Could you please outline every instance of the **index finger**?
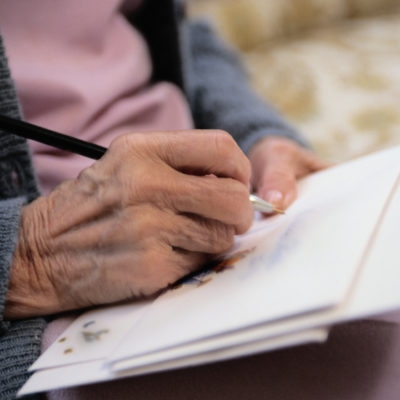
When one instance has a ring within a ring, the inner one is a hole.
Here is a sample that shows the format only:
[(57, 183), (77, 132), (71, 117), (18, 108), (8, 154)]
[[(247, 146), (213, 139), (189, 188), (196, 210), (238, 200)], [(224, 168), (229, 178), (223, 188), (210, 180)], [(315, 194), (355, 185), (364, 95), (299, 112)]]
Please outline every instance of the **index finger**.
[(249, 183), (251, 170), (249, 161), (232, 137), (226, 132), (218, 130), (192, 130), (188, 131), (160, 132), (151, 133), (147, 133), (147, 139), (149, 134), (158, 145), (148, 150), (155, 152), (157, 156), (170, 166), (178, 171), (194, 175), (202, 175), (213, 174), (219, 177), (225, 177), (237, 180), (246, 185)]

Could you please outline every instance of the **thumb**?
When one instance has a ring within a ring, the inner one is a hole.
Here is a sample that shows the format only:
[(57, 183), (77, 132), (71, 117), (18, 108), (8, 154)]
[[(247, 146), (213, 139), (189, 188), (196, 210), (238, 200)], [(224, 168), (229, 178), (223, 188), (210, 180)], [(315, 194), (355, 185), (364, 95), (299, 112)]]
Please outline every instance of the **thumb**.
[(257, 195), (272, 204), (277, 208), (284, 210), (295, 200), (297, 193), (296, 177), (292, 168), (281, 164), (276, 166), (268, 168), (262, 176), (261, 176), (257, 186)]

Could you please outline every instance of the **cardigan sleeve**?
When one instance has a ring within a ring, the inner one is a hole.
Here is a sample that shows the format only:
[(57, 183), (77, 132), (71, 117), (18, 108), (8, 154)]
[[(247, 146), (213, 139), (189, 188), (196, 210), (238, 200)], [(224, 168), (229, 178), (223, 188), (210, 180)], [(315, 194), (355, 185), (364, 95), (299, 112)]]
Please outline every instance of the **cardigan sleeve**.
[[(0, 130), (0, 400), (14, 399), (17, 391), (29, 376), (28, 368), (40, 354), (41, 335), (45, 325), (45, 320), (41, 318), (13, 321), (5, 321), (3, 315), (9, 280), (9, 272), (18, 236), (21, 212), (23, 205), (37, 197), (39, 193), (35, 179), (27, 144), (25, 140)], [(20, 113), (16, 93), (8, 68), (3, 45), (0, 36), (0, 114), (20, 118)], [(39, 398), (39, 396), (34, 396), (30, 398)]]
[[(22, 197), (18, 198), (0, 201), (0, 315), (1, 317), (3, 315), (9, 279), (9, 270), (17, 240), (19, 225), (21, 209), (25, 201)], [(0, 329), (0, 333), (4, 332), (7, 328), (7, 324), (0, 316)]]
[[(41, 335), (45, 325), (45, 321), (40, 318), (31, 319), (11, 322), (5, 321), (1, 317), (0, 322), (0, 400), (14, 399), (17, 391), (27, 379), (29, 375), (28, 368), (40, 354)], [(3, 313), (8, 284), (9, 268), (16, 243), (20, 217), (21, 208), (27, 199), (20, 197), (16, 198), (0, 201), (0, 315), (4, 314)]]
[(235, 139), (244, 152), (248, 152), (255, 143), (268, 135), (280, 135), (294, 140), (303, 146), (309, 147), (307, 141), (269, 104), (256, 95), (249, 86), (246, 72), (236, 52), (221, 39), (214, 34), (212, 29), (208, 23), (200, 20), (196, 21), (185, 21), (183, 28), (183, 42), (184, 54), (190, 58), (185, 61), (185, 81), (196, 127), (202, 129), (222, 129), (228, 131)]

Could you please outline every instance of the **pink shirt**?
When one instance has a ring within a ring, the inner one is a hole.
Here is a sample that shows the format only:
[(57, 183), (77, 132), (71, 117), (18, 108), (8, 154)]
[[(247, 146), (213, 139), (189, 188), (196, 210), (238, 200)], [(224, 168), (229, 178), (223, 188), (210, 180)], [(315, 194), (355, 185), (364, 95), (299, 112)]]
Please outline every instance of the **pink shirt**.
[[(10, 65), (22, 106), (24, 117), (27, 121), (107, 147), (113, 139), (120, 134), (137, 131), (189, 129), (193, 126), (186, 100), (180, 90), (171, 83), (164, 82), (149, 85), (152, 68), (148, 48), (142, 36), (126, 20), (120, 11), (122, 0), (70, 0), (66, 1), (42, 0), (0, 0), (0, 24), (5, 42)], [(34, 162), (43, 191), (46, 193), (63, 180), (75, 177), (84, 168), (90, 165), (93, 161), (80, 156), (60, 151), (38, 143), (31, 143)], [(131, 0), (123, 6), (137, 7), (141, 0)]]

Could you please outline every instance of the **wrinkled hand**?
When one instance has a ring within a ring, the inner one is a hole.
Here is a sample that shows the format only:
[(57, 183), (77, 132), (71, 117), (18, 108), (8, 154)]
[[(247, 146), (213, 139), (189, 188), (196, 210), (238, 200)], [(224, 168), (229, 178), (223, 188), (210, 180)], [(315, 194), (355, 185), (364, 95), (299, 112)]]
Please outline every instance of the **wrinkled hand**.
[(228, 134), (217, 131), (189, 131), (183, 132), (133, 134), (121, 136), (113, 142), (103, 158), (82, 172), (77, 179), (64, 182), (48, 195), (41, 197), (23, 209), (19, 241), (14, 255), (5, 312), (5, 317), (14, 318), (47, 314), (94, 305), (109, 303), (155, 293), (200, 266), (209, 255), (225, 251), (232, 245), (234, 234), (244, 233), (251, 225), (253, 213), (249, 200), (250, 163)]
[(297, 187), (296, 180), (310, 173), (320, 170), (329, 166), (329, 164), (310, 151), (303, 148), (295, 142), (288, 139), (275, 136), (271, 136), (262, 140), (254, 146), (249, 155), (252, 168), (252, 185), (255, 192), (258, 196), (271, 203), (280, 209), (285, 210), (295, 199), (297, 195)]

